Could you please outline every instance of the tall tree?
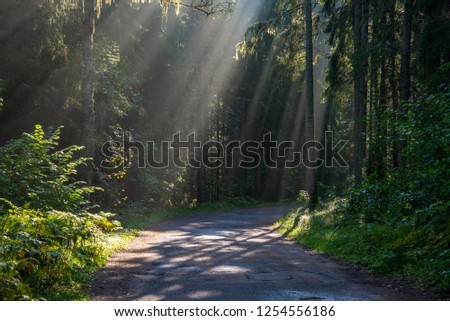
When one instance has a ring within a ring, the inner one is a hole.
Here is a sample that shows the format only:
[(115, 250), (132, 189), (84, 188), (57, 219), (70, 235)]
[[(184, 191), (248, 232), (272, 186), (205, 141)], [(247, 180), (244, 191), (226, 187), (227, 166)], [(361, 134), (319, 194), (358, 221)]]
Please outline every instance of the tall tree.
[(354, 101), (353, 99), (354, 114), (353, 118), (354, 124), (353, 132), (354, 154), (353, 163), (355, 175), (355, 180), (357, 184), (361, 181), (363, 164), (366, 154), (366, 126), (365, 122), (366, 110), (367, 88), (367, 63), (368, 19), (369, 0), (353, 0), (353, 7), (354, 19), (353, 26), (354, 32), (353, 36), (354, 40), (353, 69), (354, 91)]
[[(306, 124), (306, 141), (311, 142), (315, 141), (314, 109), (314, 88), (313, 59), (314, 61), (313, 52), (313, 34), (312, 11), (312, 0), (305, 0), (305, 5), (304, 10), (306, 30), (305, 42), (306, 52), (306, 68), (305, 72), (306, 86), (306, 118), (305, 116)], [(317, 182), (316, 178), (317, 174), (317, 169), (313, 167), (307, 167), (306, 180), (307, 188), (310, 198), (310, 206), (313, 207), (318, 203), (317, 186)], [(306, 157), (308, 157), (312, 160), (316, 159), (316, 149), (311, 149)]]
[(410, 70), (411, 60), (411, 40), (413, 17), (413, 0), (405, 0), (402, 32), (401, 55), (400, 87), (400, 97), (403, 102), (408, 102), (410, 97), (411, 85), (411, 74)]
[(92, 159), (85, 170), (84, 177), (88, 185), (92, 185), (93, 171), (94, 165), (93, 161), (95, 150), (95, 115), (94, 92), (94, 79), (95, 73), (93, 55), (94, 42), (95, 26), (98, 8), (97, 4), (97, 0), (83, 0), (83, 13), (82, 38), (82, 49), (81, 72), (81, 97), (85, 121), (84, 128), (83, 144), (85, 147), (85, 156)]
[[(408, 102), (410, 98), (411, 88), (411, 40), (413, 20), (413, 10), (414, 0), (405, 0), (404, 7), (403, 25), (402, 30), (401, 53), (400, 85), (400, 96), (401, 102), (400, 113), (404, 115), (405, 109), (404, 104)], [(404, 167), (404, 158), (403, 156), (404, 142), (397, 142), (395, 152), (394, 159), (396, 159), (396, 163), (395, 165), (401, 168)]]

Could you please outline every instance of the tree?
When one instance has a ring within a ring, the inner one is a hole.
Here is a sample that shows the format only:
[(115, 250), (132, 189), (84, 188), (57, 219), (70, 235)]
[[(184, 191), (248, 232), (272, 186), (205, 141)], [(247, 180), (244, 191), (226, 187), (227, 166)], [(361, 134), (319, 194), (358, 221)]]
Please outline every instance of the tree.
[[(403, 21), (401, 49), (401, 59), (400, 82), (400, 95), (401, 103), (400, 114), (404, 114), (405, 112), (404, 104), (409, 102), (411, 90), (411, 42), (413, 18), (413, 10), (414, 0), (405, 0)], [(395, 150), (397, 163), (396, 165), (401, 168), (404, 167), (404, 155), (403, 157), (404, 142), (396, 142), (396, 146)]]
[(401, 54), (401, 63), (400, 86), (400, 97), (403, 103), (405, 103), (409, 101), (411, 89), (411, 73), (410, 69), (411, 59), (411, 38), (412, 32), (413, 14), (413, 10), (414, 0), (405, 0), (404, 9), (402, 33)]
[[(306, 50), (306, 95), (306, 141), (311, 142), (315, 141), (314, 110), (314, 86), (313, 63), (313, 35), (312, 12), (312, 0), (305, 0), (305, 6), (304, 10), (306, 30), (305, 44)], [(317, 189), (317, 182), (316, 178), (317, 170), (312, 167), (308, 167), (307, 170), (306, 180), (307, 188), (310, 198), (310, 206), (313, 207), (317, 204), (318, 200)], [(316, 160), (316, 150), (311, 148), (309, 155), (305, 156), (312, 160)]]
[(360, 182), (362, 178), (362, 173), (363, 163), (366, 153), (366, 127), (365, 123), (366, 111), (367, 87), (367, 53), (368, 31), (368, 16), (369, 0), (353, 0), (353, 6), (354, 20), (353, 24), (354, 50), (352, 62), (353, 66), (354, 97), (353, 102), (354, 113), (353, 116), (353, 125), (354, 159), (353, 163), (356, 183)]
[(95, 26), (95, 21), (97, 16), (98, 4), (98, 0), (83, 0), (83, 13), (84, 13), (82, 29), (82, 51), (81, 74), (81, 98), (85, 120), (84, 127), (84, 136), (85, 156), (91, 159), (88, 164), (83, 175), (88, 185), (92, 185), (93, 171), (94, 167), (95, 139), (95, 114), (94, 91), (94, 83), (95, 75), (93, 55)]

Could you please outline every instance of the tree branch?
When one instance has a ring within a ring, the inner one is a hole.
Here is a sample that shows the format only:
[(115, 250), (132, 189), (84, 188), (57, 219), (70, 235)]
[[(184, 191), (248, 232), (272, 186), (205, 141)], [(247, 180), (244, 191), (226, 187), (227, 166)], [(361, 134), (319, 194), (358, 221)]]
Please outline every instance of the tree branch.
[(202, 0), (198, 1), (192, 0), (190, 4), (182, 1), (170, 0), (163, 0), (162, 3), (175, 5), (184, 7), (196, 10), (208, 16), (210, 16), (221, 13), (227, 13), (231, 12), (234, 5), (234, 1), (221, 1), (215, 5), (213, 0)]

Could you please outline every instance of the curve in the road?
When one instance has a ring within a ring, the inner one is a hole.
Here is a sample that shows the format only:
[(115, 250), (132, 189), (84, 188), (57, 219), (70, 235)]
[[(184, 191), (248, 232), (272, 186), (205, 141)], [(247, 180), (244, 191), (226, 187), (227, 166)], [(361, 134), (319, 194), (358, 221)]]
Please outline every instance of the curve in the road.
[(253, 301), (266, 300), (288, 301), (297, 300), (394, 300), (409, 299), (400, 293), (386, 288), (372, 276), (356, 271), (349, 266), (338, 263), (321, 255), (311, 252), (284, 238), (274, 230), (272, 224), (291, 208), (284, 206), (243, 210), (187, 217), (165, 222), (142, 232), (124, 251), (114, 254), (110, 259), (108, 265), (100, 270), (91, 291), (93, 300), (168, 300), (172, 301), (195, 300), (249, 300)]

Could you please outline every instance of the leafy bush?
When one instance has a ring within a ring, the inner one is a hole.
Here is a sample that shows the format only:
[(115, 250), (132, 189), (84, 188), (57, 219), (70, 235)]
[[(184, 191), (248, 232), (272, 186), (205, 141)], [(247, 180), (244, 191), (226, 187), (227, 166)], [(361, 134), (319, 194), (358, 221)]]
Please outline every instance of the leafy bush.
[(383, 181), (373, 181), (369, 178), (364, 184), (353, 189), (349, 194), (349, 201), (348, 214), (359, 219), (394, 224), (411, 224), (417, 228), (425, 228), (427, 232), (440, 233), (448, 228), (448, 213), (450, 213), (450, 190), (448, 186), (450, 175), (450, 86), (443, 88), (440, 93), (429, 95), (408, 106), (409, 113), (407, 117), (399, 122), (398, 130), (409, 137), (408, 142), (404, 150), (407, 160), (407, 168), (391, 170), (387, 178)]
[(56, 151), (59, 137), (59, 129), (47, 137), (38, 124), (33, 134), (25, 134), (20, 138), (9, 143), (0, 149), (0, 240), (0, 300), (39, 299), (62, 299), (79, 286), (79, 281), (88, 270), (105, 262), (109, 246), (107, 241), (108, 233), (116, 230), (120, 227), (119, 223), (110, 221), (110, 214), (101, 213), (95, 214), (87, 212), (90, 207), (86, 197), (94, 189), (86, 187), (84, 183), (75, 181), (76, 167), (84, 163), (84, 159), (72, 160), (73, 154), (82, 148), (75, 146)]
[(81, 158), (73, 160), (74, 154), (83, 148), (78, 146), (73, 146), (60, 150), (56, 150), (60, 133), (60, 128), (46, 136), (40, 125), (36, 126), (33, 134), (24, 133), (19, 139), (11, 141), (5, 146), (0, 149), (0, 197), (4, 198), (19, 206), (27, 205), (32, 208), (48, 210), (52, 209), (79, 213), (89, 209), (89, 203), (86, 196), (96, 188), (87, 187), (84, 182), (75, 181), (76, 167), (84, 164), (87, 159)]
[(296, 201), (300, 203), (301, 205), (306, 206), (310, 201), (310, 197), (308, 192), (304, 190), (300, 190), (302, 191), (299, 191)]
[[(358, 227), (358, 233), (370, 226), (385, 230), (382, 234), (393, 237), (389, 245), (381, 240), (373, 239), (373, 246), (384, 246), (391, 257), (402, 258), (406, 261), (411, 260), (428, 261), (428, 281), (432, 283), (438, 282), (441, 286), (449, 287), (450, 283), (450, 256), (447, 250), (450, 243), (450, 228), (449, 224), (450, 202), (450, 146), (450, 86), (440, 88), (440, 92), (427, 95), (408, 105), (408, 114), (398, 121), (398, 131), (408, 138), (404, 152), (407, 158), (407, 166), (402, 169), (392, 169), (384, 181), (373, 180), (369, 177), (366, 182), (350, 191), (343, 221), (346, 226), (353, 225)], [(380, 264), (384, 269), (391, 260), (386, 260), (386, 264)], [(402, 264), (400, 259), (397, 263)]]
[(47, 212), (17, 207), (2, 198), (0, 222), (0, 228), (2, 235), (0, 246), (0, 299), (7, 300), (46, 298), (57, 298), (64, 287), (69, 288), (74, 285), (76, 280), (84, 270), (100, 265), (106, 261), (107, 232), (117, 229), (118, 225), (109, 221), (106, 214), (92, 214), (86, 213), (80, 216), (67, 212), (51, 211)]

